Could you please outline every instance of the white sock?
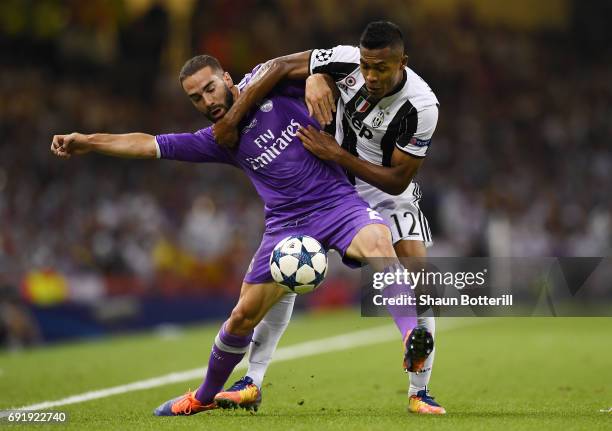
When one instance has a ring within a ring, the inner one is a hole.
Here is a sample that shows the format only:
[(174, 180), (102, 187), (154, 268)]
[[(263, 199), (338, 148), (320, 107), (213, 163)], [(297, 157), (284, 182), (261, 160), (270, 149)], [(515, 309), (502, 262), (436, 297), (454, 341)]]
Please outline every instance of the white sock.
[(296, 295), (295, 293), (288, 293), (277, 303), (270, 309), (262, 320), (255, 328), (252, 340), (249, 356), (249, 367), (246, 375), (253, 379), (254, 384), (261, 388), (262, 383), (273, 354), (280, 339), (289, 323), (292, 313)]
[(409, 396), (416, 395), (418, 391), (425, 390), (430, 381), (435, 353), (435, 322), (434, 317), (418, 317), (418, 325), (425, 326), (434, 338), (434, 348), (424, 364), (425, 371), (418, 373), (409, 373), (410, 384), (408, 394)]

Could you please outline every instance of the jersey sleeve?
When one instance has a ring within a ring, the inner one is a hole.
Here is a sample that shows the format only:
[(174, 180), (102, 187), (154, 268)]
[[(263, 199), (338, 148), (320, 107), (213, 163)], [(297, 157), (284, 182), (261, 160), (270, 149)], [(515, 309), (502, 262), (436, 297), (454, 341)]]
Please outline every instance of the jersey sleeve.
[(360, 58), (359, 47), (340, 45), (329, 49), (315, 49), (311, 52), (309, 64), (309, 74), (322, 73), (330, 75), (336, 82), (341, 80), (353, 72), (359, 67)]
[(257, 74), (260, 71), (262, 64), (257, 64), (252, 70), (252, 71), (244, 75), (240, 82), (236, 85), (241, 92), (248, 84)]
[(437, 105), (432, 105), (426, 107), (419, 112), (414, 109), (405, 117), (400, 125), (400, 132), (395, 146), (400, 150), (414, 157), (421, 158), (426, 157), (437, 124), (438, 116), (438, 109)]
[(155, 136), (158, 149), (158, 158), (164, 159), (202, 163), (208, 162), (230, 164), (234, 165), (235, 163), (233, 158), (228, 150), (219, 146), (216, 142), (213, 136), (211, 127), (192, 133), (166, 134), (162, 134)]

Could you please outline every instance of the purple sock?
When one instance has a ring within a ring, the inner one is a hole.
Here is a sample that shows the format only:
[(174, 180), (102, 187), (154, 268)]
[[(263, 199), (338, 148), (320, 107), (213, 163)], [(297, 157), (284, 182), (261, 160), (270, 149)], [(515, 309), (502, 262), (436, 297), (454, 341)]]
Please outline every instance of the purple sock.
[(224, 324), (215, 339), (209, 361), (208, 368), (205, 379), (203, 383), (196, 392), (195, 398), (204, 404), (208, 404), (212, 402), (216, 394), (220, 392), (236, 365), (241, 361), (248, 349), (253, 334), (246, 336), (233, 335), (227, 332)]
[[(417, 317), (416, 306), (404, 305), (387, 305), (387, 310), (394, 320), (395, 323), (402, 335), (402, 340), (405, 340), (406, 336), (413, 328), (417, 326)], [(397, 297), (401, 295), (405, 295), (415, 298), (414, 292), (409, 284), (401, 283), (395, 283), (387, 285), (383, 292), (384, 298)], [(404, 272), (404, 266), (397, 264), (384, 269), (386, 274), (388, 272), (395, 273), (397, 270)]]

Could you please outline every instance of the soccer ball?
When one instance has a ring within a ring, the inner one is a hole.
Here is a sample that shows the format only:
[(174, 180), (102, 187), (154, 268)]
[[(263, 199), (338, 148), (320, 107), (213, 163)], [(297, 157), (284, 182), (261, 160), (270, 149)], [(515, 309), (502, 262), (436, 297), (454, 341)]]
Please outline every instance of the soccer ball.
[(327, 272), (327, 255), (325, 250), (321, 244), (315, 239), (309, 236), (303, 235), (286, 237), (276, 245), (270, 256), (270, 267), (273, 278), (279, 285), (289, 292), (294, 292), (300, 294), (308, 293), (313, 291), (318, 287), (325, 277)]

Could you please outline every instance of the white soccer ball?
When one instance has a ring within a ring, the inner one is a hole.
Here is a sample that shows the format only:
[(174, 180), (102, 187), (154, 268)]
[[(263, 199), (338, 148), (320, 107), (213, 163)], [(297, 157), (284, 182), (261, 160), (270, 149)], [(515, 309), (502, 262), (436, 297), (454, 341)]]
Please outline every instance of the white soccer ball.
[(313, 291), (318, 287), (325, 277), (327, 272), (328, 264), (326, 251), (320, 243), (315, 239), (309, 236), (303, 235), (289, 236), (278, 243), (272, 252), (270, 258), (270, 267), (273, 278), (279, 285), (289, 292), (294, 292), (300, 294), (308, 293)]

